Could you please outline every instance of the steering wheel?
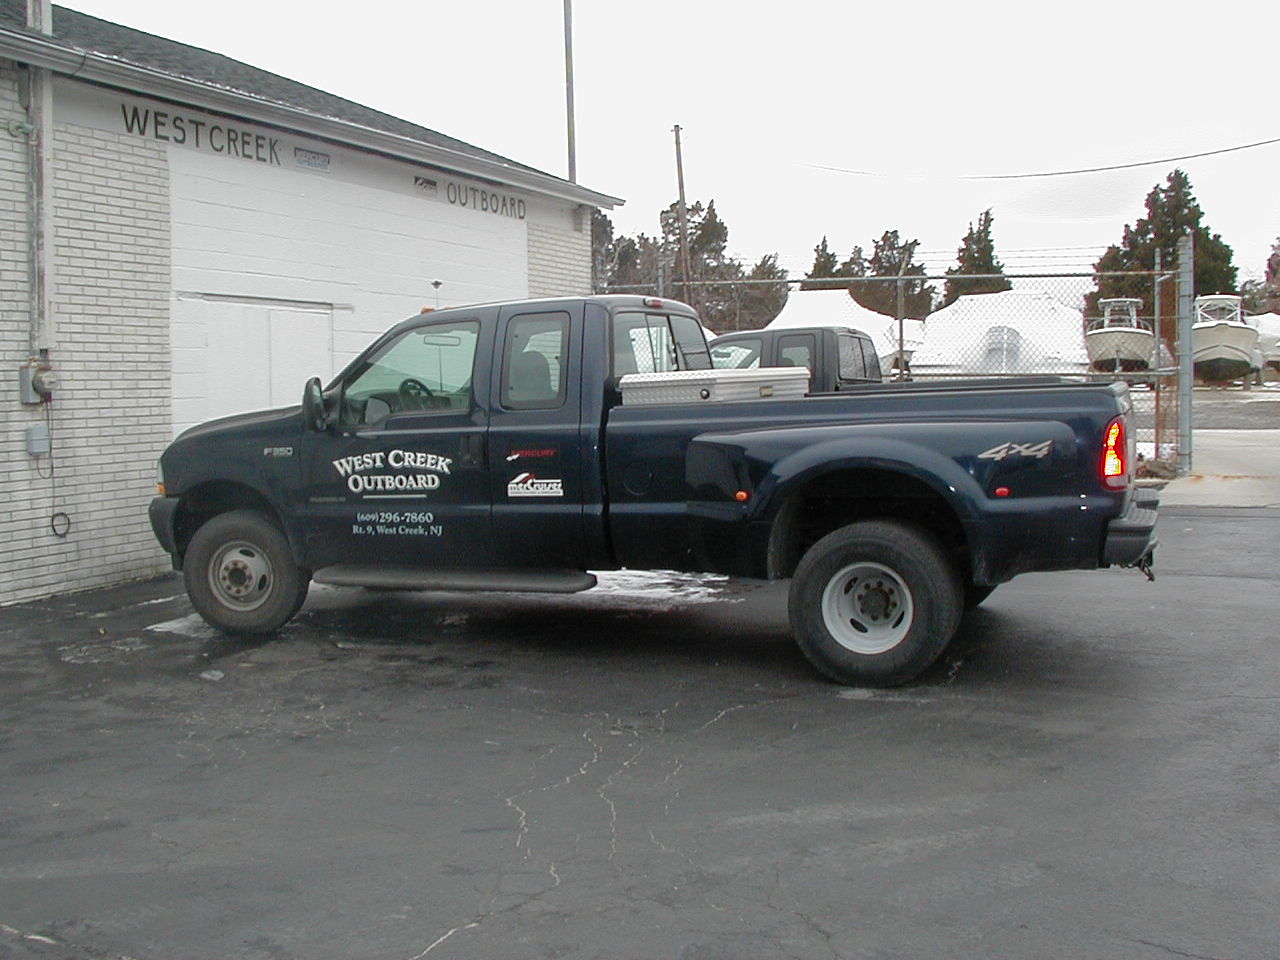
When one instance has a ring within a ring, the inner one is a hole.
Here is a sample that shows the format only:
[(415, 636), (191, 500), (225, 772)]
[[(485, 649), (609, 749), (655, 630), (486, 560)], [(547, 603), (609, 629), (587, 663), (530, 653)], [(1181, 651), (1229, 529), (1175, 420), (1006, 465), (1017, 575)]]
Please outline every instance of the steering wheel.
[(413, 378), (406, 378), (399, 384), (398, 394), (405, 406), (417, 409), (426, 409), (430, 406), (430, 402), (434, 397), (433, 392), (424, 384)]

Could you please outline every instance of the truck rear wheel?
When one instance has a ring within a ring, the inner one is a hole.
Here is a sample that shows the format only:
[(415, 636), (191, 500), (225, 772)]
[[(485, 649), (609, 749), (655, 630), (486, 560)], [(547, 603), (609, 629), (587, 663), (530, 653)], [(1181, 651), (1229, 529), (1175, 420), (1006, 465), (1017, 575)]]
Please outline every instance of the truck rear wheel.
[(266, 633), (278, 629), (297, 612), (305, 599), (310, 577), (295, 564), (288, 541), (280, 530), (262, 514), (247, 509), (220, 514), (199, 528), (189, 544), (183, 566), (185, 587), (194, 608), (211, 626), (230, 633)]
[(803, 653), (823, 674), (840, 683), (892, 686), (912, 679), (935, 661), (957, 630), (963, 608), (964, 590), (954, 564), (936, 540), (921, 528), (900, 521), (880, 520), (855, 523), (833, 532), (811, 547), (801, 560), (792, 581), (789, 598), (790, 625)]

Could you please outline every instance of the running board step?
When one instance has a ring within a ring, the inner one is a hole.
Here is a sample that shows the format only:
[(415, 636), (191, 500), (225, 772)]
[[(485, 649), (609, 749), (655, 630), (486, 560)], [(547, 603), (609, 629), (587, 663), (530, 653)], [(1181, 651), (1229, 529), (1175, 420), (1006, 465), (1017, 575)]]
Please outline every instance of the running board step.
[(315, 571), (312, 580), (318, 583), (341, 586), (357, 586), (396, 590), (532, 592), (543, 593), (575, 593), (595, 587), (597, 580), (593, 574), (575, 570), (531, 570), (500, 568), (436, 569), (382, 566), (334, 565)]

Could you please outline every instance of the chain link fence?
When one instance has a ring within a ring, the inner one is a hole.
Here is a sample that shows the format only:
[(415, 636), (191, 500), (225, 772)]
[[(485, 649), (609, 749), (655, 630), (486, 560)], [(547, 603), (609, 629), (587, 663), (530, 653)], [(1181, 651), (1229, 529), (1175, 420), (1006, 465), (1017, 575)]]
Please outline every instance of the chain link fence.
[[(942, 380), (953, 378), (1063, 377), (1083, 381), (1123, 380), (1129, 384), (1142, 474), (1167, 477), (1176, 475), (1190, 449), (1190, 416), (1180, 394), (1190, 391), (1190, 353), (1178, 354), (1180, 312), (1190, 311), (1190, 298), (1183, 288), (1190, 279), (1172, 269), (1121, 273), (1006, 274), (987, 276), (912, 276), (675, 284), (667, 292), (697, 305), (709, 296), (740, 297), (749, 289), (788, 287), (785, 302), (768, 327), (847, 326), (862, 330), (875, 340), (885, 379)], [(740, 329), (732, 321), (717, 334)]]
[[(858, 326), (875, 337), (886, 377), (931, 380), (978, 377), (1000, 379), (1049, 376), (1092, 381), (1122, 380), (1128, 383), (1134, 410), (1133, 422), (1144, 474), (1171, 476), (1176, 472), (1180, 452), (1188, 446), (1180, 432), (1177, 299), (1173, 273), (1149, 271), (1100, 275), (1090, 274), (1017, 275), (965, 278), (975, 284), (1008, 285), (1008, 289), (962, 294), (918, 319), (896, 313), (891, 317), (865, 310), (863, 302), (888, 302), (888, 288), (899, 286), (897, 278), (873, 278), (850, 287), (852, 326)], [(1103, 297), (1098, 286), (1124, 291), (1150, 290), (1146, 296)], [(917, 285), (934, 284), (940, 289), (951, 278), (943, 277), (912, 278)], [(796, 290), (787, 298), (794, 310), (809, 292)], [(785, 324), (787, 307), (777, 318)]]

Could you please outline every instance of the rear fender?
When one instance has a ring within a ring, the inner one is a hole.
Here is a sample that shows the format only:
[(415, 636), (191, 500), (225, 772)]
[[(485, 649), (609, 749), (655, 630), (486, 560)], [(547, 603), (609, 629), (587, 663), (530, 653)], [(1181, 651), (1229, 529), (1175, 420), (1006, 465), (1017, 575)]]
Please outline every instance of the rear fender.
[[(826, 474), (871, 469), (901, 474), (919, 480), (943, 498), (961, 520), (978, 520), (982, 514), (983, 489), (961, 460), (967, 451), (958, 449), (956, 439), (964, 424), (895, 424), (845, 425), (699, 436), (689, 449), (689, 485), (699, 500), (733, 502), (743, 490), (750, 496), (744, 513), (748, 520), (771, 521), (793, 493)], [(890, 428), (897, 436), (885, 436)]]

